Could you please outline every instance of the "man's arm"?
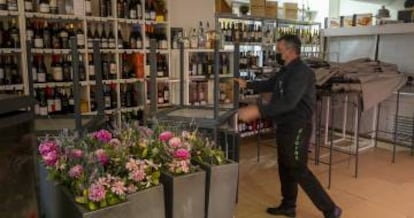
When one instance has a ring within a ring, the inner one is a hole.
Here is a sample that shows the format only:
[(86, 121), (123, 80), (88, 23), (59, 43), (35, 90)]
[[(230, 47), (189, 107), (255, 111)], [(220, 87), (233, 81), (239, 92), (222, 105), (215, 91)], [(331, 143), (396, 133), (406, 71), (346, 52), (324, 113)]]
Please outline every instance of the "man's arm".
[(264, 105), (259, 105), (259, 110), (262, 117), (274, 117), (289, 111), (293, 110), (299, 102), (303, 95), (310, 82), (311, 77), (309, 72), (302, 70), (298, 71), (286, 72), (288, 79), (286, 82), (286, 87), (284, 95), (275, 101), (270, 104)]
[(247, 84), (247, 88), (252, 89), (256, 92), (261, 93), (266, 92), (270, 92), (274, 89), (276, 81), (276, 76), (272, 76), (271, 78), (267, 80), (259, 81), (248, 82)]

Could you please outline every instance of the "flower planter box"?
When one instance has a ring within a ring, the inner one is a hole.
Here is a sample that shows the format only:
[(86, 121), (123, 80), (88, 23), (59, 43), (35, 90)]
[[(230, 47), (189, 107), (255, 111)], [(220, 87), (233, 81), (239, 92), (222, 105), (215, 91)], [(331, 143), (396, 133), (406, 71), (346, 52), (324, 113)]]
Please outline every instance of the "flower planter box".
[(166, 216), (168, 218), (205, 218), (205, 190), (206, 174), (203, 170), (190, 174), (178, 176), (174, 176), (166, 172), (161, 172), (161, 182), (164, 184)]
[(236, 162), (227, 159), (227, 163), (223, 165), (214, 166), (205, 164), (195, 160), (194, 162), (206, 171), (206, 218), (230, 218), (234, 216), (234, 212), (236, 204), (236, 199), (238, 183), (238, 178), (239, 164)]
[(44, 213), (45, 218), (111, 218), (117, 217), (130, 218), (152, 217), (150, 218), (165, 218), (164, 196), (163, 187), (164, 186), (160, 185), (131, 194), (127, 196), (127, 201), (111, 206), (94, 211), (90, 211), (75, 202), (73, 197), (66, 188), (62, 186), (47, 180), (46, 178), (47, 173), (44, 167), (40, 167), (40, 176), (41, 196)]

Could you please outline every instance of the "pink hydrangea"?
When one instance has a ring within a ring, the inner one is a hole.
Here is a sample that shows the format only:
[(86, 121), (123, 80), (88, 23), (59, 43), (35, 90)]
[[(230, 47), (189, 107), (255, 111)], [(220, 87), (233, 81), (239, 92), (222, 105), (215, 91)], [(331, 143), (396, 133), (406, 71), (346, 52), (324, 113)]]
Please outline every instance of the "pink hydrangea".
[(47, 155), (45, 154), (49, 153), (53, 151), (57, 151), (58, 147), (57, 143), (54, 141), (44, 141), (46, 142), (42, 142), (39, 146), (39, 151), (41, 155)]
[(103, 149), (99, 149), (95, 151), (95, 154), (98, 160), (102, 165), (106, 165), (109, 161), (109, 158), (105, 150)]
[(137, 187), (135, 185), (131, 184), (129, 186), (128, 184), (127, 191), (127, 192), (131, 194), (132, 193), (136, 192), (137, 191)]
[(169, 146), (173, 147), (171, 148), (176, 148), (180, 147), (182, 143), (180, 138), (178, 137), (174, 137), (170, 139), (169, 142)]
[(72, 158), (81, 158), (83, 155), (83, 151), (79, 149), (72, 149), (70, 153)]
[(112, 136), (111, 132), (110, 132), (106, 130), (100, 130), (96, 132), (93, 135), (95, 138), (104, 143), (108, 143), (112, 138)]
[(70, 169), (69, 172), (69, 177), (73, 178), (77, 178), (81, 177), (81, 176), (83, 173), (83, 167), (80, 165), (76, 165)]
[(106, 190), (105, 190), (104, 186), (96, 184), (92, 184), (89, 189), (89, 194), (88, 196), (89, 200), (96, 202), (99, 202), (105, 199), (106, 194)]
[(125, 183), (123, 181), (119, 180), (114, 182), (113, 183), (111, 189), (111, 191), (115, 194), (119, 196), (125, 195), (125, 193), (127, 190), (126, 186), (125, 188)]
[(190, 157), (190, 152), (188, 150), (181, 148), (177, 150), (176, 150), (174, 154), (174, 158), (175, 157), (182, 160), (188, 160)]
[(180, 166), (180, 167), (182, 171), (182, 172), (187, 173), (190, 171), (190, 165), (189, 161), (183, 161), (185, 160), (179, 162)]
[(42, 156), (44, 163), (48, 166), (55, 166), (55, 165), (57, 162), (59, 158), (58, 152), (56, 151), (51, 151)]
[(167, 142), (169, 140), (173, 137), (173, 133), (169, 131), (166, 131), (162, 133), (159, 135), (159, 140), (163, 142)]
[(133, 171), (130, 175), (130, 178), (136, 182), (140, 182), (145, 179), (146, 174), (145, 173), (143, 170), (140, 169), (138, 170)]

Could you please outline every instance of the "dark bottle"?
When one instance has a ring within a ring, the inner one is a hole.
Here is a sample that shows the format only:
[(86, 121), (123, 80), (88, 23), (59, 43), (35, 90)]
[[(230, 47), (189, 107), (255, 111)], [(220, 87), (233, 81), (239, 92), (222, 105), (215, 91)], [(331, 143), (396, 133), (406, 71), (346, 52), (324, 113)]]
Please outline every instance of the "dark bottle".
[(5, 76), (4, 81), (5, 81), (4, 84), (9, 85), (10, 85), (14, 82), (12, 81), (13, 79), (11, 65), (11, 61), (10, 57), (7, 57), (4, 65), (4, 72)]
[(69, 46), (69, 33), (67, 29), (63, 24), (60, 30), (59, 35), (61, 43), (61, 48), (63, 49), (67, 49), (71, 48)]
[(37, 82), (40, 83), (44, 83), (46, 82), (46, 78), (47, 72), (46, 67), (43, 60), (43, 56), (38, 56), (37, 59)]
[(49, 9), (51, 14), (58, 14), (58, 0), (49, 0), (49, 8), (51, 9)]
[(34, 34), (34, 48), (44, 48), (44, 42), (42, 28), (40, 28), (40, 24), (38, 23), (36, 30)]
[(66, 114), (70, 112), (69, 104), (69, 100), (67, 94), (66, 96), (66, 92), (65, 89), (61, 89), (61, 112), (62, 114)]
[(54, 104), (55, 114), (61, 114), (62, 112), (62, 98), (60, 93), (58, 89), (59, 88), (55, 88), (54, 93)]
[(83, 56), (81, 54), (79, 57), (79, 81), (85, 81), (86, 79), (86, 75), (85, 64), (83, 60)]
[(116, 43), (114, 34), (112, 28), (109, 28), (108, 41), (108, 47), (111, 49), (115, 49), (116, 47)]
[(70, 94), (68, 99), (69, 105), (69, 111), (70, 113), (74, 113), (74, 109), (75, 105), (74, 100), (73, 91), (74, 90), (70, 89)]
[(128, 11), (129, 13), (129, 18), (132, 19), (137, 19), (137, 1), (135, 0), (130, 0), (129, 3)]
[(112, 100), (111, 99), (111, 95), (110, 90), (108, 86), (105, 86), (104, 89), (104, 101), (105, 109), (111, 109), (111, 104)]
[(130, 35), (129, 42), (129, 48), (132, 49), (136, 49), (137, 47), (137, 35), (136, 37), (137, 32), (135, 27), (136, 27), (134, 24), (132, 31)]
[(102, 56), (102, 72), (103, 80), (109, 80), (110, 76), (109, 73), (110, 75), (109, 71), (110, 71), (109, 67), (109, 63), (107, 57), (108, 56)]
[(55, 105), (54, 94), (54, 90), (52, 88), (48, 87), (46, 87), (47, 99), (47, 106), (48, 114), (50, 115), (54, 114), (55, 110)]
[[(30, 41), (32, 43), (32, 47), (34, 46), (33, 43), (34, 43), (33, 38), (34, 40), (34, 31), (32, 22), (29, 22), (28, 20), (26, 27), (26, 39)], [(0, 33), (1, 31), (1, 26), (0, 28)]]
[(56, 55), (53, 55), (52, 57), (52, 61), (51, 65), (52, 71), (53, 81), (58, 82), (62, 82), (63, 80), (63, 69), (61, 63), (59, 59), (60, 57)]
[(84, 48), (85, 44), (85, 38), (84, 31), (82, 29), (82, 25), (79, 25), (76, 32), (77, 44), (78, 48)]
[(114, 59), (115, 58), (111, 58), (111, 60), (109, 64), (110, 78), (111, 80), (112, 78), (112, 80), (117, 78), (117, 68), (116, 63)]
[(95, 67), (93, 58), (92, 54), (88, 54), (88, 58), (89, 62), (88, 66), (89, 80), (95, 80)]
[(121, 92), (121, 107), (126, 107), (127, 103), (126, 105), (127, 99), (127, 87), (128, 86), (124, 85)]
[(143, 18), (143, 10), (141, 0), (135, 0), (137, 1), (136, 5), (137, 11), (137, 19), (142, 20)]
[(125, 3), (124, 0), (117, 0), (117, 17), (119, 18), (123, 18), (125, 17), (125, 13), (124, 8), (125, 10), (124, 3)]
[(86, 0), (85, 3), (85, 12), (86, 16), (91, 16), (92, 14), (92, 7), (91, 0)]
[(100, 39), (100, 35), (98, 30), (98, 26), (95, 26), (95, 32), (94, 30), (93, 40), (98, 42), (99, 46), (99, 48), (102, 48), (102, 44)]
[(133, 93), (130, 86), (128, 88), (127, 86), (126, 97), (126, 107), (133, 107)]
[(111, 84), (111, 109), (113, 109), (117, 108), (117, 97), (116, 86), (115, 84)]
[(137, 49), (141, 49), (143, 48), (142, 37), (141, 30), (139, 25), (135, 25), (137, 26), (134, 26), (135, 30), (136, 46)]
[(7, 1), (5, 0), (0, 0), (0, 10), (7, 10)]
[(55, 25), (53, 25), (51, 37), (52, 37), (52, 48), (55, 49), (60, 49), (62, 48), (61, 39), (59, 34), (60, 32), (59, 27), (56, 23)]
[(87, 45), (88, 49), (92, 49), (93, 47), (93, 40), (94, 40), (91, 28), (88, 28), (87, 33)]
[(66, 56), (66, 57), (61, 59), (62, 61), (61, 66), (62, 64), (63, 70), (63, 80), (66, 81), (71, 81), (72, 79), (72, 74), (71, 61), (69, 61), (69, 57), (71, 56)]
[(0, 85), (4, 85), (5, 83), (5, 76), (4, 67), (3, 60), (0, 56)]
[(118, 34), (117, 32), (118, 36), (118, 49), (123, 49), (125, 44), (126, 44), (124, 41), (123, 34), (122, 36), (122, 31), (120, 26), (118, 26)]
[(170, 94), (169, 93), (169, 88), (166, 84), (163, 89), (164, 103), (167, 104), (169, 103)]
[(11, 24), (9, 28), (9, 32), (11, 40), (11, 48), (20, 48), (20, 38), (19, 29), (17, 28), (16, 21), (17, 20), (13, 19), (11, 20)]
[(103, 17), (107, 17), (108, 15), (108, 10), (107, 5), (108, 7), (107, 0), (99, 0), (100, 12), (100, 16)]
[(52, 37), (51, 28), (50, 30), (49, 26), (47, 22), (45, 22), (43, 28), (43, 42), (44, 48), (52, 48), (52, 44), (51, 35)]
[(102, 31), (100, 36), (101, 46), (102, 49), (107, 49), (108, 47), (108, 37), (106, 31), (105, 25), (102, 25)]
[(47, 116), (48, 114), (48, 110), (45, 89), (41, 89), (40, 91), (39, 89), (39, 101), (40, 99), (39, 106), (39, 115), (42, 116)]

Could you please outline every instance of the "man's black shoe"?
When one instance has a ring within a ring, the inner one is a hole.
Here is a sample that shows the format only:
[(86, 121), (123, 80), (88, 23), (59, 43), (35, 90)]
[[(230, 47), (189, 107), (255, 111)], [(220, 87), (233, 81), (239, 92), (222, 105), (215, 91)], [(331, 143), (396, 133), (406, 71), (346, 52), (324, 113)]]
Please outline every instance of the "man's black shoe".
[(297, 215), (296, 214), (295, 208), (288, 208), (281, 206), (274, 208), (267, 208), (267, 213), (274, 215), (282, 215), (293, 218)]
[(342, 214), (342, 209), (339, 207), (335, 207), (334, 211), (330, 214), (324, 217), (327, 218), (340, 218)]

